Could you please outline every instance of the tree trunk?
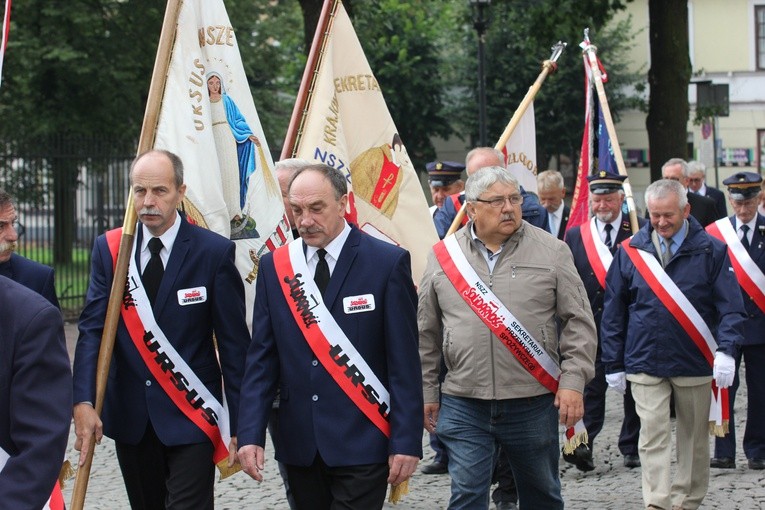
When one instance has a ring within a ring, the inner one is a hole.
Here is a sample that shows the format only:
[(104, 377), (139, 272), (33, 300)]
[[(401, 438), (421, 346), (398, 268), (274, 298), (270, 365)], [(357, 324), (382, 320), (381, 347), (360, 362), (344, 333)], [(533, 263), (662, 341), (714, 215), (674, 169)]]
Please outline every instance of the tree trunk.
[(646, 122), (648, 134), (651, 171), (651, 181), (661, 179), (661, 167), (669, 158), (676, 157), (687, 158), (687, 123), (689, 115), (688, 89), (691, 73), (691, 67), (689, 55), (687, 0), (649, 0), (650, 44), (651, 67), (648, 76), (650, 89), (649, 110)]
[(76, 160), (70, 153), (72, 147), (61, 137), (56, 137), (53, 146), (54, 154), (51, 160), (51, 170), (54, 182), (54, 209), (55, 213), (54, 228), (54, 263), (59, 264), (68, 264), (72, 262), (72, 252), (75, 240), (76, 232), (75, 206), (78, 171)]

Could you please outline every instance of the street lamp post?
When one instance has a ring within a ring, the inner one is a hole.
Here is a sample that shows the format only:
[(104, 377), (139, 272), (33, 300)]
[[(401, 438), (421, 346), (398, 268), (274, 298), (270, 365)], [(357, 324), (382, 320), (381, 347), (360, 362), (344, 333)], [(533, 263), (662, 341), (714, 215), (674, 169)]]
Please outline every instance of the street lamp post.
[(473, 17), (474, 25), (478, 38), (478, 85), (479, 107), (479, 146), (487, 146), (486, 107), (486, 90), (485, 67), (485, 53), (484, 49), (485, 35), (488, 24), (488, 19), (484, 16), (485, 10), (490, 4), (492, 0), (468, 0), (473, 12)]

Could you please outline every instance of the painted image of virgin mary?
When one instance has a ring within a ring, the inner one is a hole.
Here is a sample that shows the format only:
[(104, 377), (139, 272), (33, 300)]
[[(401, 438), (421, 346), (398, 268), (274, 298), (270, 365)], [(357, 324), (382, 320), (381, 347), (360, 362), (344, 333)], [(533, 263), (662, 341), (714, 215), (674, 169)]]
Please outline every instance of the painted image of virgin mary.
[(260, 142), (248, 125), (246, 120), (232, 98), (227, 95), (221, 76), (216, 72), (208, 72), (207, 77), (207, 84), (211, 107), (212, 129), (220, 167), (223, 193), (232, 230), (231, 239), (258, 237), (254, 219), (247, 215), (245, 206), (250, 178), (256, 171), (257, 161), (261, 163), (266, 184), (269, 190), (278, 188), (265, 160)]

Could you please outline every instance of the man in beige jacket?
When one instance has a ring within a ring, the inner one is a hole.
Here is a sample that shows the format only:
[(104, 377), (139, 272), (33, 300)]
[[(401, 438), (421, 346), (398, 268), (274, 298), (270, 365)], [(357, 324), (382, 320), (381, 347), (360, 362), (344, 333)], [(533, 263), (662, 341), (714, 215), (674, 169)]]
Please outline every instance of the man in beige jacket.
[[(418, 322), (423, 379), (425, 429), (438, 432), (450, 456), (449, 472), (453, 482), (449, 509), (488, 508), (492, 465), (498, 443), (505, 450), (515, 474), (521, 508), (563, 509), (558, 468), (559, 455), (558, 422), (572, 428), (583, 416), (583, 387), (593, 376), (597, 337), (589, 302), (567, 245), (521, 219), (522, 198), (517, 181), (501, 167), (487, 167), (476, 172), (466, 182), (466, 200), (471, 222), (462, 230), (433, 247), (419, 290)], [(443, 354), (448, 373), (441, 387), (442, 399), (438, 399), (439, 358)]]

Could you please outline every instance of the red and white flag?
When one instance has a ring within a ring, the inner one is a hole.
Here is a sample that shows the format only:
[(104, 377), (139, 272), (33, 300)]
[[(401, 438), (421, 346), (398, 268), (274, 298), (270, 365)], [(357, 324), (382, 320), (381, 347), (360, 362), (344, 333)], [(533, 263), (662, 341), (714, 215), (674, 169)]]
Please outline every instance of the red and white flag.
[(2, 32), (0, 32), (0, 86), (2, 82), (2, 72), (4, 59), (4, 55), (6, 50), (10, 29), (10, 20), (11, 0), (6, 0), (3, 15)]
[(575, 186), (569, 218), (566, 230), (586, 222), (589, 217), (589, 184), (587, 178), (592, 169), (594, 131), (593, 124), (593, 115), (594, 105), (593, 86), (591, 82), (591, 74), (587, 57), (583, 54), (585, 85), (585, 118), (582, 142)]
[(191, 221), (234, 240), (237, 244), (236, 263), (246, 284), (248, 323), (251, 323), (252, 302), (255, 292), (253, 283), (259, 255), (276, 248), (292, 238), (285, 216), (279, 186), (273, 171), (273, 163), (244, 71), (236, 36), (222, 0), (185, 0), (180, 9), (170, 64), (157, 128), (155, 147), (172, 151), (179, 155), (184, 163), (187, 192), (183, 207)]
[(536, 139), (534, 107), (532, 102), (523, 115), (502, 151), (505, 156), (508, 170), (519, 182), (526, 191), (537, 192), (537, 183), (536, 176), (538, 172), (536, 152)]
[(326, 0), (322, 19), (327, 21), (325, 30), (320, 21), (291, 122), (283, 154), (330, 165), (344, 173), (349, 184), (349, 203), (346, 218), (368, 234), (403, 247), (411, 252), (413, 278), (418, 281), (424, 269), (427, 253), (438, 240), (423, 189), (387, 107), (380, 87), (371, 69), (346, 11), (340, 1)]

